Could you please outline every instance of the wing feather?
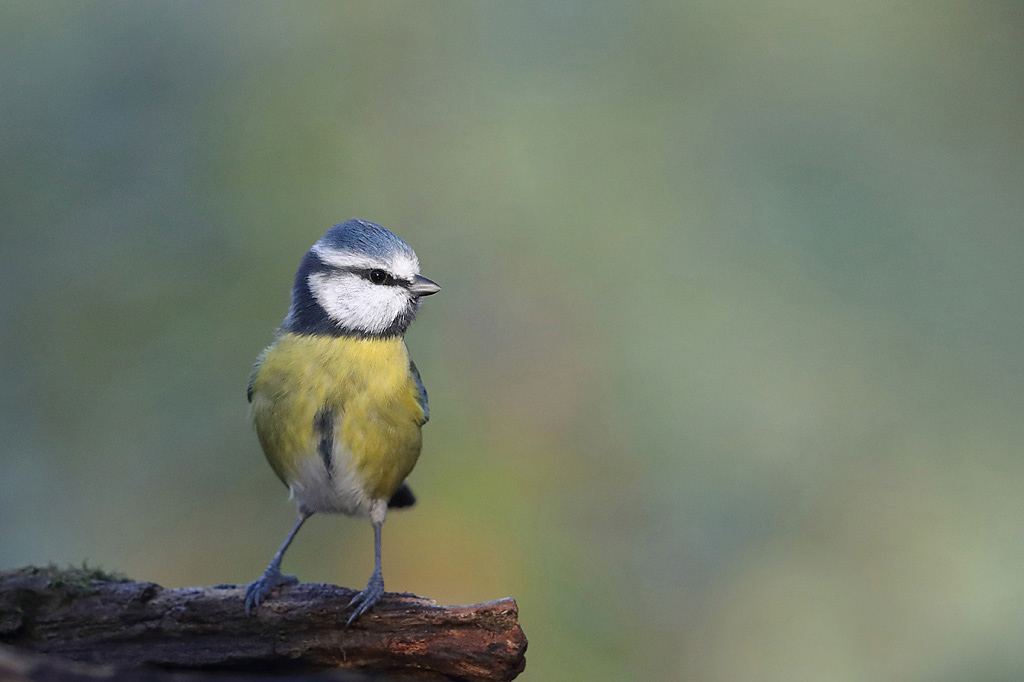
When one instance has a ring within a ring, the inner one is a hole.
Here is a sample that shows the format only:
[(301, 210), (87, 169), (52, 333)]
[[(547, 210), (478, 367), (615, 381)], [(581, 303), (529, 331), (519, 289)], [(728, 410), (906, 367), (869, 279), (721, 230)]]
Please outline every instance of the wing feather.
[(410, 372), (416, 384), (418, 391), (417, 401), (423, 411), (424, 415), (421, 425), (426, 424), (429, 420), (429, 408), (427, 392), (421, 378), (417, 367), (410, 357)]

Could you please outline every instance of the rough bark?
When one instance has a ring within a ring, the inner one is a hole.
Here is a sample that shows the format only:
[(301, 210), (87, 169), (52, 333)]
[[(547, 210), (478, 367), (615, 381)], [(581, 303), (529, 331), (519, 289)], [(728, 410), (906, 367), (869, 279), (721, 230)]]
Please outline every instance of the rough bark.
[(526, 639), (519, 625), (516, 602), (509, 598), (470, 606), (440, 606), (430, 600), (409, 594), (389, 593), (373, 609), (346, 628), (347, 604), (355, 593), (347, 588), (321, 584), (303, 584), (278, 589), (248, 617), (244, 611), (242, 585), (165, 589), (153, 583), (125, 581), (78, 570), (24, 569), (0, 574), (0, 642), (25, 651), (53, 655), (74, 661), (126, 668), (153, 666), (164, 669), (245, 673), (311, 674), (319, 671), (343, 669), (407, 680), (463, 680), (475, 682), (513, 679), (525, 666)]

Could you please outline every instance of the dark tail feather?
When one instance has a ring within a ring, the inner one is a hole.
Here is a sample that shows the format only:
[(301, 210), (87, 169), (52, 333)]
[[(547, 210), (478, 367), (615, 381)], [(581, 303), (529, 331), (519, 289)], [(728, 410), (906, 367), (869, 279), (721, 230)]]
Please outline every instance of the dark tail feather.
[(388, 503), (388, 507), (392, 509), (406, 508), (414, 505), (416, 501), (415, 495), (413, 493), (407, 483), (403, 483), (401, 487), (393, 494)]

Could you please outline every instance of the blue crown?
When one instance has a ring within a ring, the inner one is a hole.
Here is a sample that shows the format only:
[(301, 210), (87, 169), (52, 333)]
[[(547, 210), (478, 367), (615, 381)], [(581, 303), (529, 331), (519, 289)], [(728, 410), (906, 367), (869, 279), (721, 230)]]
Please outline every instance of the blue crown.
[(351, 219), (331, 227), (318, 242), (330, 248), (368, 254), (373, 257), (384, 258), (396, 252), (404, 251), (411, 256), (415, 255), (413, 249), (402, 239), (382, 226), (360, 219)]

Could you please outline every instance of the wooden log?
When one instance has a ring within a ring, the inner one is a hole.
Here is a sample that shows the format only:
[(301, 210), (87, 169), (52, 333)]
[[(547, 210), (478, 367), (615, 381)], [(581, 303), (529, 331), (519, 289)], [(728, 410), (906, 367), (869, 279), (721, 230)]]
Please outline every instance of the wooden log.
[[(261, 675), (240, 673), (194, 672), (174, 672), (151, 668), (128, 668), (75, 662), (49, 655), (34, 654), (0, 644), (0, 682), (268, 682), (276, 678)], [(288, 674), (286, 679), (290, 682), (391, 682), (395, 678), (384, 678), (380, 676), (341, 670), (308, 674)]]
[(305, 674), (340, 669), (380, 674), (404, 680), (461, 680), (476, 682), (512, 680), (525, 666), (526, 639), (519, 625), (516, 601), (505, 599), (467, 606), (440, 606), (431, 600), (405, 593), (389, 593), (370, 611), (346, 628), (347, 606), (355, 591), (327, 584), (301, 584), (277, 589), (248, 617), (243, 608), (244, 586), (229, 585), (167, 589), (153, 583), (131, 581), (82, 569), (66, 570), (29, 568), (0, 574), (0, 642), (31, 652), (50, 654), (80, 662), (126, 667), (153, 666), (165, 669), (251, 673)]

